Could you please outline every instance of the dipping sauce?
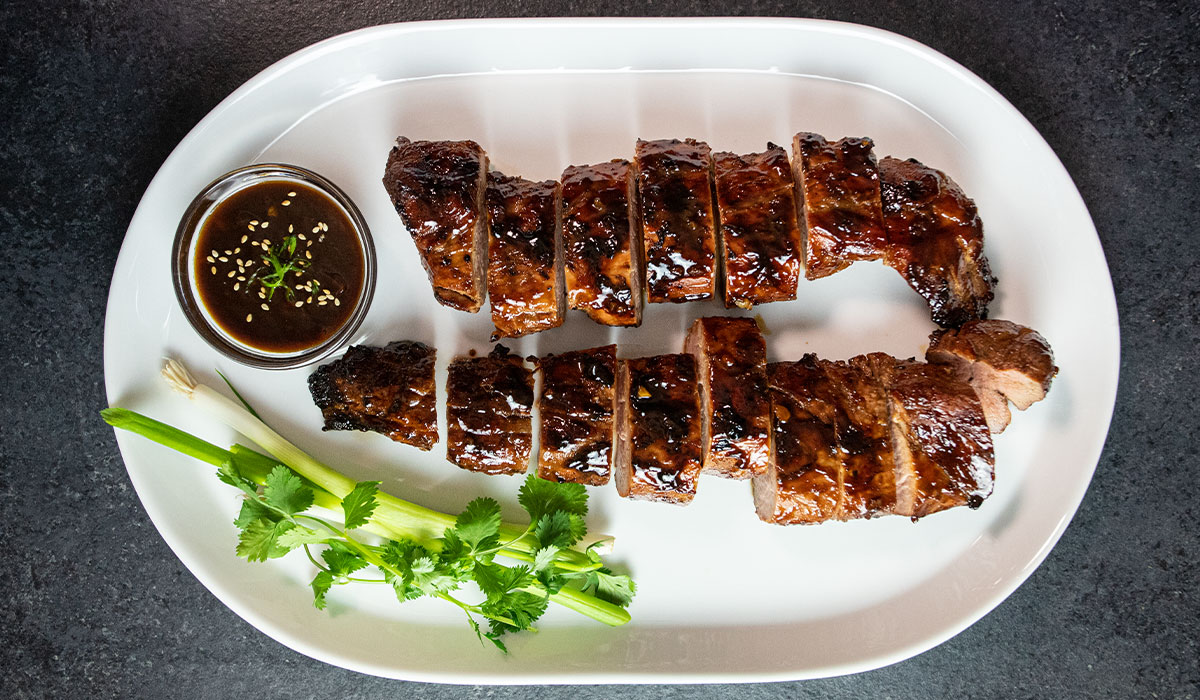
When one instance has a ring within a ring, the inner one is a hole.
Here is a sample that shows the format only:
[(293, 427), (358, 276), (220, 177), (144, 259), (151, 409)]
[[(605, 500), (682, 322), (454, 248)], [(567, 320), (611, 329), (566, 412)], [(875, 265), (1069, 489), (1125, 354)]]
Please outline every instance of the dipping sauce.
[(268, 353), (294, 353), (318, 346), (342, 329), (354, 313), (366, 279), (366, 258), (360, 237), (343, 208), (323, 191), (293, 180), (261, 180), (238, 190), (217, 203), (199, 229), (193, 255), (193, 278), (198, 298), (213, 322), (235, 342)]

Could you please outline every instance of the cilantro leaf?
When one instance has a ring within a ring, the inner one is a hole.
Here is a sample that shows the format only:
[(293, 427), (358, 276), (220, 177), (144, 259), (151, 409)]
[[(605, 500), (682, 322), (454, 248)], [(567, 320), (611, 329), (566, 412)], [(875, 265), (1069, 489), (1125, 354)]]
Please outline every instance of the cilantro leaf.
[(289, 549), (279, 545), (277, 540), (280, 535), (295, 526), (289, 521), (273, 522), (264, 518), (253, 522), (242, 529), (236, 550), (237, 555), (251, 561), (264, 561), (269, 558), (275, 558), (280, 557), (288, 553)]
[(267, 477), (264, 492), (265, 501), (269, 505), (290, 516), (308, 509), (313, 504), (314, 494), (312, 490), (304, 486), (302, 480), (285, 465), (277, 465)]
[(320, 570), (310, 584), (314, 594), (314, 605), (317, 609), (324, 610), (326, 607), (326, 595), (334, 583), (333, 575), (329, 571)]
[(540, 517), (537, 521), (534, 531), (534, 535), (541, 546), (554, 546), (565, 549), (576, 543), (586, 532), (586, 526), (581, 516), (561, 510), (556, 510)]
[(630, 577), (625, 575), (614, 575), (609, 569), (600, 569), (588, 573), (585, 583), (582, 590), (621, 607), (625, 607), (629, 605), (636, 592), (636, 585)]
[(277, 541), (279, 546), (290, 550), (303, 545), (310, 544), (318, 544), (326, 541), (331, 537), (330, 533), (315, 530), (304, 526), (295, 526), (285, 531), (278, 536)]
[(481, 591), (491, 600), (499, 599), (516, 589), (530, 585), (532, 581), (529, 568), (522, 566), (509, 567), (498, 564), (477, 563), (474, 568), (474, 577)]
[(457, 518), (454, 528), (459, 538), (475, 553), (494, 549), (499, 543), (499, 535), (501, 520), (500, 506), (494, 499), (483, 497), (472, 500)]
[(534, 555), (533, 572), (541, 572), (550, 569), (559, 551), (559, 547), (552, 545), (545, 546), (537, 550)]
[(220, 481), (241, 490), (249, 495), (253, 496), (257, 496), (257, 485), (253, 481), (242, 476), (232, 459), (227, 459), (222, 462), (218, 468), (217, 476)]
[(263, 504), (258, 498), (250, 497), (243, 499), (240, 511), (237, 517), (234, 521), (235, 526), (240, 529), (244, 529), (253, 523), (258, 520), (267, 520), (274, 521), (279, 520), (279, 516), (273, 511)]
[(583, 485), (574, 483), (557, 483), (542, 479), (530, 474), (520, 489), (518, 500), (521, 505), (529, 514), (532, 521), (536, 521), (546, 514), (561, 510), (581, 517), (587, 515), (587, 491)]
[(357, 483), (353, 490), (342, 499), (341, 504), (344, 514), (344, 527), (348, 530), (356, 528), (366, 524), (378, 504), (376, 496), (380, 482), (376, 481), (365, 481)]
[(351, 551), (343, 545), (333, 543), (329, 548), (322, 551), (321, 556), (336, 582), (342, 582), (353, 573), (367, 566), (367, 562), (362, 557)]

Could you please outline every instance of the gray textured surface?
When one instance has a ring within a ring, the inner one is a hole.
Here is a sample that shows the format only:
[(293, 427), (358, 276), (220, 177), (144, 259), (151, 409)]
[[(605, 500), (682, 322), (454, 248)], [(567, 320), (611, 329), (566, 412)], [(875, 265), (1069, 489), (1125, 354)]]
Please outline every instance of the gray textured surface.
[[(0, 8), (4, 48), (0, 73), (0, 235), (6, 243), (0, 299), (5, 328), (0, 343), (0, 591), (0, 696), (9, 697), (448, 697), (862, 697), (1200, 697), (1200, 575), (1198, 422), (1192, 409), (1200, 354), (1200, 180), (1196, 157), (1200, 150), (1200, 21), (1196, 4), (1178, 3), (870, 3), (750, 2), (736, 6), (701, 0), (639, 4), (630, 2), (402, 3), (148, 0), (144, 2), (4, 3)], [(104, 401), (100, 348), (108, 280), (128, 221), (147, 183), (178, 140), (226, 94), (270, 63), (307, 44), (346, 31), (387, 21), (496, 15), (729, 14), (809, 16), (861, 22), (906, 34), (958, 60), (993, 85), (1034, 123), (1067, 165), (1093, 214), (1112, 270), (1122, 322), (1122, 378), (1112, 429), (1092, 487), (1061, 542), (1037, 572), (1004, 604), (958, 637), (908, 662), (853, 677), (794, 684), (652, 688), (482, 688), (403, 684), (362, 676), (310, 661), (260, 634), (221, 605), (180, 565), (149, 523), (129, 483), (110, 431), (96, 416)]]

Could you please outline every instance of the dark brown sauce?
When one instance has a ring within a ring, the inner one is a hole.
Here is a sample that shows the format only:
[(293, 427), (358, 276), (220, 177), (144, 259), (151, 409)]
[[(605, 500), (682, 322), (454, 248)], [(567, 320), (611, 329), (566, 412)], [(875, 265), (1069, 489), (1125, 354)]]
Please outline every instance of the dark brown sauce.
[[(364, 284), (364, 255), (361, 243), (349, 218), (337, 203), (318, 189), (293, 181), (266, 181), (243, 188), (216, 205), (200, 229), (193, 264), (198, 296), (213, 321), (235, 341), (262, 351), (281, 353), (298, 352), (321, 344), (340, 329), (353, 313)], [(281, 279), (271, 274), (282, 268), (287, 268)]]

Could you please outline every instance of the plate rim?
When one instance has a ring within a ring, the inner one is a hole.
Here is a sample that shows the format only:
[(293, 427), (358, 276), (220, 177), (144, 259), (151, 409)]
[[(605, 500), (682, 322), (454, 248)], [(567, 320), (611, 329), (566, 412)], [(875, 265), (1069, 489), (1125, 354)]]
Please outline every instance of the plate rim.
[[(206, 131), (240, 100), (280, 75), (335, 50), (374, 41), (382, 35), (480, 28), (498, 32), (513, 28), (549, 31), (561, 26), (611, 31), (627, 26), (675, 28), (726, 26), (743, 30), (788, 28), (854, 36), (898, 48), (942, 69), (978, 89), (1026, 130), (1037, 148), (1052, 160), (1071, 187), (1072, 206), (1078, 207), (1091, 235), (1085, 238), (1101, 262), (1110, 295), (1102, 300), (1101, 315), (1111, 320), (1111, 364), (1105, 376), (1103, 435), (1108, 434), (1115, 406), (1120, 365), (1120, 327), (1111, 275), (1097, 231), (1077, 186), (1057, 155), (1029, 120), (996, 90), (964, 66), (928, 46), (888, 30), (832, 20), (752, 17), (746, 18), (717, 17), (711, 18), (568, 18), (435, 20), (387, 24), (363, 28), (321, 40), (278, 60), (247, 80), (209, 111), (172, 150), (148, 184), (131, 220), (114, 267), (105, 314), (104, 357), (106, 396), (111, 403), (115, 392), (110, 380), (110, 339), (116, 331), (111, 321), (114, 307), (121, 302), (116, 296), (118, 271), (128, 266), (129, 237), (146, 214), (146, 203), (160, 187), (167, 167), (204, 136)], [(155, 515), (158, 509), (148, 506), (129, 463), (126, 447), (134, 437), (117, 432), (117, 441), (126, 469), (143, 505), (159, 533), (184, 566), (223, 604), (267, 636), (314, 659), (372, 675), (411, 680), (462, 683), (520, 684), (525, 683), (605, 683), (754, 682), (837, 676), (884, 667), (927, 651), (962, 632), (994, 609), (1024, 583), (1049, 554), (1073, 519), (1091, 482), (1107, 439), (1092, 443), (1080, 463), (1087, 463), (1087, 478), (1079, 481), (1071, 492), (1069, 506), (1032, 558), (1003, 585), (996, 587), (971, 612), (933, 634), (881, 654), (814, 671), (797, 669), (746, 673), (690, 671), (625, 671), (617, 668), (606, 672), (583, 673), (573, 670), (558, 673), (458, 674), (409, 668), (381, 667), (344, 655), (333, 655), (285, 632), (249, 607), (232, 604), (215, 589), (220, 587), (198, 574), (180, 550), (182, 544), (165, 535)]]

